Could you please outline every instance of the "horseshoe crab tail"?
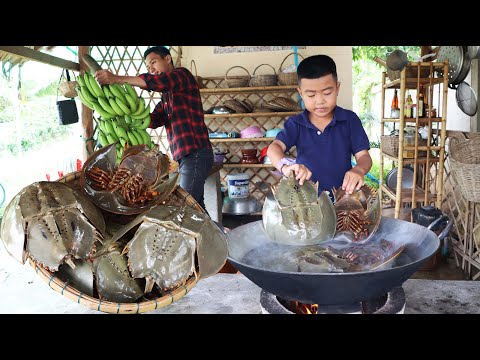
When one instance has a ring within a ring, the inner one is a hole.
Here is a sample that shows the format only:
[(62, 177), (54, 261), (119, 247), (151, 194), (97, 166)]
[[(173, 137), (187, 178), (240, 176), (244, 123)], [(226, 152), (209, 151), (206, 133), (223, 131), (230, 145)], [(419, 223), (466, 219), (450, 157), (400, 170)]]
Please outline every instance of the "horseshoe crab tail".
[(150, 293), (152, 290), (155, 283), (152, 277), (145, 277), (146, 281), (145, 290), (145, 294)]
[(73, 261), (71, 257), (69, 257), (65, 259), (65, 262), (73, 269), (77, 268), (76, 267), (76, 266)]

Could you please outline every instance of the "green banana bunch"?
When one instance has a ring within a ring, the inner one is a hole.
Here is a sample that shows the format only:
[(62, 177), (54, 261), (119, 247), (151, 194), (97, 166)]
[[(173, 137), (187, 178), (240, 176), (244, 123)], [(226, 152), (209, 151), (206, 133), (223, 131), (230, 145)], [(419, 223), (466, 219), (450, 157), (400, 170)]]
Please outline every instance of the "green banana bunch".
[(102, 146), (115, 143), (117, 150), (117, 156), (120, 160), (126, 146), (131, 146), (145, 144), (151, 148), (153, 144), (150, 134), (146, 130), (150, 125), (151, 121), (150, 112), (150, 108), (143, 97), (139, 96), (131, 85), (126, 82), (123, 86), (117, 83), (100, 86), (92, 74), (85, 70), (84, 74), (77, 76), (78, 82), (77, 92), (80, 99), (83, 104), (96, 112), (100, 116), (96, 120), (98, 124), (98, 140)]

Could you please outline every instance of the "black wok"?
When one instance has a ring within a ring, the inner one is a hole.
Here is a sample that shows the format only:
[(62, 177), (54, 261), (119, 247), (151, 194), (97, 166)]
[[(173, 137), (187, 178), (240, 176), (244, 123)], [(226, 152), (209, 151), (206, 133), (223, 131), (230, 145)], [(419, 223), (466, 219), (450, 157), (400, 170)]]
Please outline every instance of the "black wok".
[[(357, 272), (333, 273), (312, 273), (288, 271), (280, 271), (258, 267), (244, 262), (246, 256), (262, 246), (271, 245), (272, 241), (267, 237), (261, 220), (237, 227), (228, 233), (228, 260), (243, 274), (261, 288), (273, 294), (288, 300), (294, 300), (308, 304), (319, 304), (326, 305), (351, 304), (381, 296), (396, 287), (400, 286), (415, 272), (436, 252), (440, 245), (440, 240), (447, 235), (452, 225), (451, 220), (445, 216), (438, 219), (427, 228), (414, 223), (382, 216), (379, 228), (368, 243), (381, 239), (386, 239), (399, 246), (403, 244), (405, 247), (401, 254), (391, 264), (391, 268)], [(446, 224), (444, 230), (438, 237), (431, 229), (442, 222)]]

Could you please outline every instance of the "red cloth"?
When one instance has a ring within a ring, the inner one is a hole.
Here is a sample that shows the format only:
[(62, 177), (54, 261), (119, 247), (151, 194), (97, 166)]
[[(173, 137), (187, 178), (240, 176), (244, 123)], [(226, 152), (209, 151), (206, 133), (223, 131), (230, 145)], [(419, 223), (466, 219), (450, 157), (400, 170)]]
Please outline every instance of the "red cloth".
[(146, 74), (138, 75), (146, 82), (148, 91), (156, 91), (162, 93), (162, 100), (156, 106), (154, 110), (151, 114), (152, 121), (149, 127), (154, 128), (165, 126), (173, 159), (177, 161), (182, 157), (194, 150), (206, 148), (212, 149), (208, 134), (208, 129), (204, 121), (204, 115), (202, 103), (197, 81), (188, 69), (179, 66), (175, 70), (158, 75)]

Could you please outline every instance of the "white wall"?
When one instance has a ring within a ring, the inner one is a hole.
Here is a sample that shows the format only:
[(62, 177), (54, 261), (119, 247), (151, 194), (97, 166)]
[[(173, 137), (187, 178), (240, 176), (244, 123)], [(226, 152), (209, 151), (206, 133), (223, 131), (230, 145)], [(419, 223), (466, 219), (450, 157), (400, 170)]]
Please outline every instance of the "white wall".
[[(229, 68), (238, 65), (246, 68), (252, 76), (256, 67), (261, 64), (266, 63), (272, 66), (277, 72), (282, 62), (287, 55), (293, 51), (289, 50), (253, 52), (220, 54), (214, 54), (214, 46), (182, 46), (182, 66), (191, 69), (191, 59), (195, 61), (196, 66), (199, 76), (207, 77), (218, 76), (224, 76)], [(352, 51), (351, 46), (309, 46), (305, 48), (297, 50), (299, 54), (305, 57), (318, 54), (323, 54), (331, 56), (336, 63), (338, 76), (341, 83), (341, 87), (337, 105), (350, 109), (352, 108)], [(259, 68), (256, 74), (267, 74), (274, 73), (272, 69), (266, 66)], [(240, 69), (232, 69), (229, 76), (246, 74)], [(293, 55), (287, 58), (282, 68), (288, 67), (293, 61)]]
[[(462, 111), (458, 106), (456, 100), (456, 90), (448, 88), (447, 114), (447, 118), (446, 125), (447, 130), (454, 130), (459, 131), (470, 132), (471, 117), (462, 112)], [(471, 73), (470, 71), (465, 80), (467, 83), (472, 84), (471, 79)]]

